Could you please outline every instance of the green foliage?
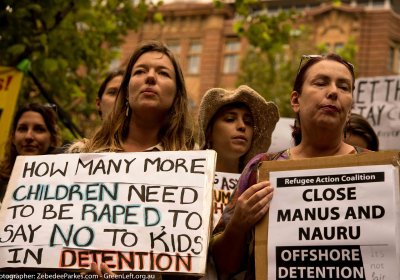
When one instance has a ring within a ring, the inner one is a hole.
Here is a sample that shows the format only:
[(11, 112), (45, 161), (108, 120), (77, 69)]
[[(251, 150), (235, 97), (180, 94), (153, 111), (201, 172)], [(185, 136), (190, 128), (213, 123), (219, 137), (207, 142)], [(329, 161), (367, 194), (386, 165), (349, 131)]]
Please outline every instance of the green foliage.
[(235, 25), (241, 28), (235, 28), (236, 32), (247, 39), (252, 47), (248, 51), (241, 64), (241, 69), (238, 80), (238, 84), (247, 84), (256, 90), (266, 98), (266, 100), (275, 102), (279, 108), (281, 116), (286, 117), (292, 117), (293, 113), (290, 104), (290, 96), (297, 68), (297, 64), (302, 53), (310, 53), (310, 48), (306, 41), (309, 32), (302, 26), (294, 28), (294, 21), (297, 15), (292, 11), (283, 11), (274, 15), (269, 15), (267, 7), (263, 7), (263, 11), (257, 6), (257, 13), (249, 14), (244, 14), (244, 19)]
[(278, 107), (282, 117), (294, 117), (290, 102), (290, 96), (293, 87), (295, 76), (297, 72), (300, 60), (302, 54), (315, 53), (314, 49), (307, 43), (306, 39), (308, 35), (308, 31), (299, 29), (293, 29), (289, 39), (285, 45), (283, 42), (281, 47), (267, 50), (255, 47), (251, 47), (248, 51), (246, 56), (241, 64), (241, 70), (238, 81), (239, 84), (247, 84), (252, 87), (262, 95), (269, 101), (273, 101)]
[[(117, 57), (118, 53), (111, 50), (121, 45), (124, 36), (128, 30), (137, 29), (146, 17), (148, 8), (144, 0), (134, 2), (130, 0), (45, 0), (33, 2), (29, 0), (3, 0), (0, 4), (0, 65), (15, 66), (24, 59), (29, 59), (31, 63), (31, 70), (47, 91), (73, 119), (83, 131), (93, 126), (93, 122), (87, 121), (93, 115), (97, 90), (102, 78), (109, 68), (110, 62)], [(20, 102), (44, 100), (37, 96), (38, 91), (30, 79), (24, 79), (24, 84)]]
[[(357, 46), (354, 37), (350, 37), (348, 41), (342, 48), (335, 50), (335, 52), (345, 59), (347, 61), (351, 63), (355, 66), (355, 59), (357, 51)], [(325, 54), (323, 53), (327, 53), (330, 51), (325, 44), (321, 44), (317, 46), (318, 53)], [(357, 67), (355, 67), (355, 71), (357, 72)]]
[[(251, 46), (241, 63), (241, 67), (237, 84), (246, 84), (252, 87), (266, 98), (266, 100), (275, 102), (279, 109), (282, 117), (294, 117), (290, 102), (290, 96), (302, 54), (312, 54), (327, 53), (326, 45), (314, 46), (311, 39), (311, 30), (305, 26), (298, 26), (295, 22), (301, 15), (291, 12), (281, 12), (277, 14), (269, 14), (267, 7), (263, 7), (257, 2), (258, 6), (251, 5), (250, 9), (246, 0), (237, 0), (235, 3), (240, 6), (240, 12), (243, 17), (235, 23), (234, 28), (239, 35), (245, 36)], [(356, 50), (356, 45), (354, 39), (350, 39), (344, 47), (336, 52), (349, 61), (354, 61)], [(253, 9), (258, 12), (250, 13)]]
[[(350, 37), (348, 42), (346, 43), (342, 49), (337, 50), (337, 53), (341, 56), (347, 61), (351, 62), (352, 64), (356, 66), (355, 63), (355, 59), (357, 51), (357, 46), (354, 37)], [(355, 67), (355, 70), (357, 70), (357, 67)]]

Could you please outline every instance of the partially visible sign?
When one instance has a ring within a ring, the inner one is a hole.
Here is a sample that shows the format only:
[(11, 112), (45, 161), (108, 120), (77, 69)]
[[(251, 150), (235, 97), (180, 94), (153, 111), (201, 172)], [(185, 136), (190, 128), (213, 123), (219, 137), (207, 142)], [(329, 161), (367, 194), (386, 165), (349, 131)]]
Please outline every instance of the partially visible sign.
[(294, 145), (294, 141), (292, 137), (292, 127), (294, 124), (295, 119), (293, 118), (287, 118), (281, 117), (276, 125), (276, 126), (272, 134), (271, 145), (268, 150), (268, 152), (272, 153), (276, 153), (282, 151), (291, 147)]
[(375, 165), (377, 166), (350, 167), (273, 172), (270, 173), (270, 183), (275, 187), (274, 198), (271, 203), (269, 213), (268, 252), (269, 265), (268, 274), (268, 280), (289, 279), (398, 279), (399, 273), (396, 246), (399, 240), (396, 230), (396, 208), (393, 197), (398, 197), (398, 168), (391, 165)]
[(235, 188), (237, 184), (240, 174), (232, 173), (216, 172), (215, 174), (213, 194), (213, 229), (216, 226), (223, 212), (225, 207), (228, 203)]
[(91, 262), (105, 262), (112, 270), (131, 271), (172, 272), (182, 274), (204, 274), (207, 256), (212, 202), (212, 186), (214, 175), (216, 152), (209, 150), (203, 151), (133, 153), (75, 154), (70, 154), (18, 157), (11, 178), (0, 212), (0, 267), (34, 267), (68, 269), (88, 268)]
[(13, 68), (0, 66), (0, 158), (2, 157), (4, 150), (4, 146), (7, 139), (10, 127), (12, 122), (15, 109), (22, 80), (23, 73)]
[(356, 80), (356, 84), (353, 96), (353, 108), (352, 112), (359, 114), (366, 118), (372, 126), (378, 137), (380, 144), (380, 150), (391, 150), (400, 149), (400, 76), (383, 76), (379, 77), (361, 78)]
[(282, 279), (356, 279), (371, 280), (400, 279), (400, 261), (399, 172), (399, 151), (381, 151), (376, 152), (282, 161), (265, 161), (260, 164), (258, 171), (259, 181), (268, 180), (275, 189), (268, 213), (256, 226), (255, 235), (255, 248), (256, 278), (268, 280)]

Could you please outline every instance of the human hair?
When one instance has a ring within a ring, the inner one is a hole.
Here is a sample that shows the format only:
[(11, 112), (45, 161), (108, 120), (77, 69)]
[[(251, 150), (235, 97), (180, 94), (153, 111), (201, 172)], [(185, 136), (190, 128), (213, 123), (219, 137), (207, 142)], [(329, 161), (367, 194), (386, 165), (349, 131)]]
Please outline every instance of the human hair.
[(148, 52), (157, 52), (161, 53), (169, 58), (174, 68), (176, 79), (176, 87), (177, 91), (172, 105), (169, 110), (167, 118), (159, 132), (159, 139), (165, 150), (191, 150), (194, 146), (194, 141), (193, 130), (189, 120), (187, 92), (183, 75), (181, 68), (171, 50), (163, 43), (156, 41), (151, 41), (143, 43), (136, 48), (131, 57), (124, 73), (123, 79), (117, 96), (113, 111), (88, 143), (84, 149), (85, 152), (108, 151), (115, 151), (122, 150), (122, 146), (123, 140), (128, 136), (129, 122), (133, 112), (130, 109), (127, 117), (126, 114), (129, 105), (126, 101), (129, 95), (129, 84), (133, 67), (139, 58), (144, 54)]
[(100, 86), (98, 91), (97, 96), (100, 100), (101, 99), (109, 82), (116, 77), (125, 75), (123, 70), (115, 70), (117, 71), (112, 71), (108, 73), (103, 81)]
[[(103, 81), (100, 86), (98, 91), (97, 96), (98, 100), (101, 101), (107, 87), (108, 83), (116, 77), (122, 76), (123, 78), (124, 72), (123, 70), (115, 70), (117, 71), (112, 71), (108, 73)], [(102, 116), (102, 112), (99, 108), (98, 113), (101, 118)]]
[(372, 151), (378, 151), (379, 149), (379, 140), (373, 128), (372, 127), (364, 117), (358, 114), (352, 113), (348, 122), (345, 130), (347, 135), (355, 135), (360, 137), (364, 139), (367, 144), (366, 148)]
[[(293, 91), (295, 91), (300, 95), (302, 94), (302, 90), (306, 75), (309, 69), (314, 65), (322, 61), (327, 60), (335, 61), (344, 65), (349, 71), (352, 77), (352, 83), (351, 92), (353, 92), (355, 85), (355, 76), (354, 69), (353, 65), (346, 61), (339, 55), (334, 53), (330, 53), (325, 55), (319, 55), (303, 56), (301, 61), (303, 61), (303, 57), (309, 59), (302, 65), (297, 74), (295, 80), (294, 84)], [(300, 124), (300, 118), (298, 114), (296, 116), (295, 123), (292, 127), (292, 136), (294, 139), (295, 145), (297, 145), (301, 142), (302, 136)]]
[[(15, 115), (12, 124), (11, 128), (5, 147), (5, 152), (4, 157), (0, 164), (0, 179), (7, 181), (10, 177), (16, 158), (18, 154), (16, 147), (13, 142), (18, 123), (23, 114), (27, 112), (34, 112), (39, 113), (42, 117), (49, 132), (51, 136), (51, 142), (48, 151), (45, 153), (49, 153), (53, 150), (61, 145), (61, 138), (59, 128), (57, 124), (57, 117), (56, 113), (51, 106), (43, 105), (35, 103), (31, 103), (25, 105), (18, 110)], [(0, 190), (0, 194), (1, 192), (4, 190)]]

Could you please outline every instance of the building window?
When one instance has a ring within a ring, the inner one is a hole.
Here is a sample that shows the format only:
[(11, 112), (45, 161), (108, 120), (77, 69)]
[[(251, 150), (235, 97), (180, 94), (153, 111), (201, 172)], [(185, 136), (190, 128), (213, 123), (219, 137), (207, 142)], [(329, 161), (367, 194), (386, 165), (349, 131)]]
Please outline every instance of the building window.
[(336, 52), (336, 53), (344, 48), (344, 44), (340, 42), (336, 42), (338, 43), (335, 43), (334, 48), (334, 52)]
[(180, 42), (178, 41), (171, 41), (167, 42), (167, 44), (168, 48), (172, 51), (176, 58), (178, 59), (180, 58), (181, 50)]
[(111, 60), (108, 71), (115, 71), (121, 67), (121, 62), (120, 53), (121, 53), (119, 48), (114, 47), (110, 49), (110, 52), (112, 52), (114, 56), (115, 57)]
[(395, 56), (395, 48), (391, 46), (389, 49), (389, 59), (387, 67), (389, 70), (393, 70), (394, 69), (395, 59), (394, 60)]
[(394, 72), (397, 74), (400, 74), (400, 47), (398, 48), (397, 49), (397, 67), (394, 69), (398, 70)]
[(390, 46), (389, 51), (389, 59), (387, 67), (388, 67), (388, 70), (396, 74), (400, 74), (400, 44), (398, 44), (392, 43), (392, 46)]
[(200, 57), (202, 49), (202, 46), (199, 41), (194, 41), (190, 43), (189, 47), (187, 63), (187, 73), (190, 74), (199, 74), (200, 70)]
[(235, 73), (238, 71), (239, 61), (240, 41), (238, 40), (230, 40), (225, 43), (224, 55), (224, 59), (223, 72), (225, 74)]

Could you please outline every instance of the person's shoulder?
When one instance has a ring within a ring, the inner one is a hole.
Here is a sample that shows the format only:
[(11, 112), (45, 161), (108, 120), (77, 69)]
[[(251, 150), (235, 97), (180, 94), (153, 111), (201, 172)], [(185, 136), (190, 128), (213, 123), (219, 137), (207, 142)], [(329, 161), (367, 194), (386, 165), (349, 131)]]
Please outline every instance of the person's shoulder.
[(248, 169), (253, 166), (256, 166), (263, 161), (282, 160), (289, 159), (288, 150), (284, 150), (279, 152), (273, 153), (266, 152), (258, 154), (252, 158), (251, 159), (247, 164), (245, 170)]
[(368, 149), (357, 146), (353, 146), (355, 150), (355, 151), (358, 155), (360, 153), (371, 152), (375, 152)]
[(81, 139), (74, 142), (65, 149), (66, 153), (79, 153), (83, 152), (90, 139), (84, 138)]
[(250, 162), (258, 162), (267, 161), (280, 160), (284, 160), (289, 158), (289, 154), (287, 149), (281, 151), (272, 153), (268, 152), (264, 153), (261, 153), (257, 155), (250, 160)]
[(289, 149), (286, 149), (281, 151), (273, 153), (269, 153), (265, 156), (268, 158), (266, 159), (270, 161), (279, 160), (288, 160), (290, 157)]

